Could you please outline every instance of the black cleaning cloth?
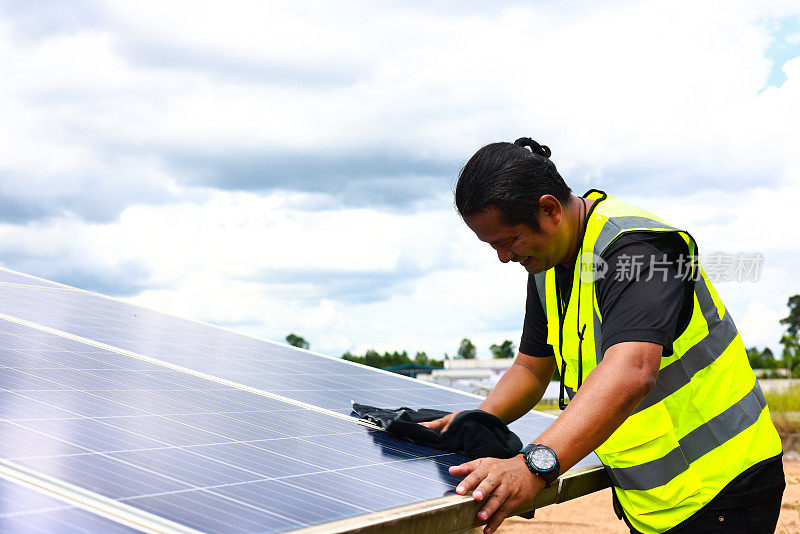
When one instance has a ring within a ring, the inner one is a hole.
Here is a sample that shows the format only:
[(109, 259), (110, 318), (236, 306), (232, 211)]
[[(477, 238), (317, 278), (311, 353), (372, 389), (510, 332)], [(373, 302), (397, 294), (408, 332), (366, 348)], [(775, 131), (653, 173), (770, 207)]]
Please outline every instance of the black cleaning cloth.
[(353, 402), (353, 412), (361, 418), (376, 424), (394, 436), (406, 439), (415, 443), (442, 450), (460, 453), (473, 458), (491, 457), (502, 458), (510, 458), (518, 454), (522, 448), (522, 443), (517, 435), (511, 431), (501, 419), (487, 412), (480, 410), (469, 410), (460, 412), (453, 420), (447, 431), (443, 433), (423, 426), (416, 423), (437, 419), (449, 413), (445, 411), (424, 408), (417, 410), (404, 407), (393, 409), (386, 409), (363, 405)]

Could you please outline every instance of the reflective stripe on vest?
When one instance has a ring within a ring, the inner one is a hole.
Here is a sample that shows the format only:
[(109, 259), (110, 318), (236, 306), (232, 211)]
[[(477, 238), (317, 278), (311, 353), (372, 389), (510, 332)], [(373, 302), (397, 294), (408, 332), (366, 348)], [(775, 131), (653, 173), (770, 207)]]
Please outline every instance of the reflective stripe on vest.
[[(536, 287), (548, 322), (548, 342), (553, 348), (559, 370), (566, 363), (565, 383), (570, 399), (578, 393), (578, 369), (582, 366), (583, 378), (602, 361), (602, 316), (597, 301), (593, 277), (598, 271), (593, 262), (621, 235), (633, 232), (668, 233), (682, 238), (690, 261), (683, 266), (694, 284), (692, 313), (685, 329), (673, 342), (673, 355), (663, 357), (655, 387), (639, 404), (631, 415), (596, 451), (606, 467), (627, 517), (635, 528), (643, 532), (660, 532), (680, 523), (706, 504), (729, 482), (748, 467), (781, 453), (780, 440), (770, 420), (764, 397), (749, 366), (744, 346), (733, 321), (707, 277), (695, 262), (697, 248), (692, 236), (644, 211), (608, 197), (603, 192), (595, 192), (587, 197), (596, 200), (589, 213), (584, 240), (573, 270), (573, 285), (560, 323), (554, 268), (535, 276)], [(580, 277), (582, 269), (589, 272), (588, 280)]]
[(696, 428), (678, 441), (679, 445), (664, 456), (639, 465), (623, 468), (608, 467), (607, 471), (614, 485), (627, 490), (647, 490), (664, 485), (688, 468), (691, 463), (741, 432), (756, 423), (766, 403), (766, 401), (757, 381), (754, 387), (741, 399), (729, 408), (706, 423)]
[(712, 364), (721, 353), (734, 341), (738, 334), (736, 327), (727, 309), (722, 319), (718, 317), (717, 310), (704, 279), (695, 281), (695, 292), (708, 327), (708, 335), (686, 351), (682, 358), (674, 361), (659, 370), (659, 376), (655, 387), (640, 403), (636, 408), (634, 413), (641, 411), (661, 401), (687, 384), (696, 373)]

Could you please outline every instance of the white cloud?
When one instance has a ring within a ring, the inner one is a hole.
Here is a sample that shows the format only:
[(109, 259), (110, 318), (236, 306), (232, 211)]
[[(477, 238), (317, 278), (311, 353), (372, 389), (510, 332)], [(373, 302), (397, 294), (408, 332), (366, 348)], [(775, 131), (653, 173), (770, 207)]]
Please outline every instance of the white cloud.
[(799, 292), (800, 288), (793, 276), (795, 266), (800, 259), (792, 199), (800, 197), (800, 168), (786, 170), (787, 179), (777, 187), (721, 190), (692, 193), (680, 198), (661, 198), (650, 196), (625, 199), (657, 214), (674, 225), (688, 230), (698, 242), (701, 255), (719, 252), (730, 254), (760, 254), (764, 257), (760, 276), (757, 282), (722, 281), (715, 285), (738, 325), (744, 341), (747, 345), (769, 346), (776, 352), (782, 329), (777, 320), (787, 315), (786, 302), (789, 296)]
[[(389, 214), (367, 209), (310, 212), (290, 207), (303, 195), (276, 194), (267, 196), (244, 193), (215, 193), (207, 203), (157, 207), (134, 207), (123, 213), (118, 223), (96, 230), (110, 256), (126, 251), (134, 256), (147, 259), (153, 285), (162, 289), (147, 290), (132, 300), (143, 305), (215, 323), (241, 326), (248, 332), (279, 339), (290, 331), (302, 332), (317, 348), (335, 353), (370, 348), (428, 350), (437, 355), (465, 337), (518, 336), (514, 331), (524, 312), (525, 272), (495, 264), (494, 252), (471, 235), (444, 198), (435, 210), (420, 214)], [(380, 272), (399, 277), (411, 270), (410, 281), (397, 280), (386, 298), (376, 302), (353, 302), (345, 294), (335, 301), (324, 296), (330, 288), (314, 272), (329, 273), (333, 284), (338, 273), (354, 273), (365, 278)], [(269, 279), (275, 271), (293, 275), (277, 284)], [(503, 340), (491, 338), (487, 344)]]
[[(796, 125), (800, 120), (800, 58), (785, 63), (786, 83), (759, 93), (769, 72), (770, 20), (797, 12), (796, 3), (714, 2), (648, 2), (462, 5), (383, 4), (303, 2), (98, 3), (87, 23), (29, 24), (57, 13), (35, 12), (24, 20), (7, 15), (0, 24), (0, 61), (3, 125), (0, 129), (0, 234), (5, 264), (119, 293), (136, 293), (136, 302), (182, 315), (239, 327), (274, 339), (296, 330), (323, 351), (423, 349), (434, 355), (454, 351), (461, 336), (473, 337), (486, 355), (489, 344), (519, 337), (524, 305), (524, 272), (497, 263), (488, 247), (477, 242), (452, 211), (448, 190), (460, 164), (483, 143), (529, 135), (551, 146), (554, 160), (575, 190), (594, 185), (639, 204), (690, 230), (705, 250), (763, 252), (765, 275), (756, 285), (719, 285), (748, 343), (775, 347), (787, 296), (799, 291), (792, 276), (797, 259), (790, 202), (800, 193)], [(264, 162), (255, 155), (282, 161), (279, 175), (257, 187)], [(202, 173), (219, 173), (229, 192), (196, 186)], [(291, 175), (296, 162), (318, 167), (309, 179)], [(435, 162), (436, 177), (410, 167), (416, 160)]]

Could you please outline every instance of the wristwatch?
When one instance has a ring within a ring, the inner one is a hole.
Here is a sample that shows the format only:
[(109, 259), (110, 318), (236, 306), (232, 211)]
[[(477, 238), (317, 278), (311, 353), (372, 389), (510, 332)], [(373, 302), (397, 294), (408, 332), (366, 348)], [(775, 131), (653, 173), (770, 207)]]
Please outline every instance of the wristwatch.
[(545, 487), (549, 487), (553, 481), (559, 477), (560, 465), (556, 454), (550, 447), (539, 444), (529, 444), (522, 449), (521, 453), (528, 468), (533, 474), (543, 479), (546, 483)]

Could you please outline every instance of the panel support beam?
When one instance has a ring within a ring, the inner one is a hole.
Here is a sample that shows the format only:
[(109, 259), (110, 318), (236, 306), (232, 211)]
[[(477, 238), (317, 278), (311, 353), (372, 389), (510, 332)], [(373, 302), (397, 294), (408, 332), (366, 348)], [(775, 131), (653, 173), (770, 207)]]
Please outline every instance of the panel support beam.
[[(426, 532), (457, 533), (479, 526), (475, 519), (483, 503), (476, 501), (469, 496), (452, 495), (407, 506), (333, 522), (295, 531), (295, 534), (404, 534), (412, 532)], [(517, 515), (526, 515), (536, 509), (570, 500), (610, 487), (610, 481), (603, 467), (591, 467), (580, 469), (570, 470), (559, 478), (556, 484), (539, 492), (533, 501), (517, 511)]]

